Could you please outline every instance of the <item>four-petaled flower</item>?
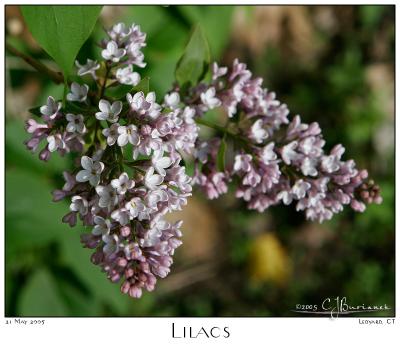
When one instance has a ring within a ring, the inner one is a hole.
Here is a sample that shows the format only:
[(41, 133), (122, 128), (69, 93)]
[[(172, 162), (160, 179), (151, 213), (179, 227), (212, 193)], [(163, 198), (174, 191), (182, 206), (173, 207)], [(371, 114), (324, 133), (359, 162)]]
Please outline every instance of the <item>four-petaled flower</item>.
[(87, 98), (89, 88), (87, 84), (80, 85), (74, 81), (71, 85), (71, 92), (67, 94), (67, 100), (69, 101), (84, 102)]
[(303, 180), (304, 179), (300, 179), (296, 181), (296, 182), (293, 186), (291, 190), (291, 191), (296, 198), (297, 199), (299, 200), (305, 197), (307, 191), (311, 188), (311, 184)]
[(206, 92), (201, 93), (200, 97), (202, 102), (207, 108), (212, 109), (221, 105), (221, 101), (214, 95), (216, 95), (216, 91), (214, 87), (210, 87)]
[(76, 180), (79, 182), (85, 182), (89, 181), (89, 182), (92, 186), (96, 186), (99, 184), (100, 180), (100, 176), (102, 172), (104, 169), (104, 165), (102, 162), (93, 160), (89, 157), (84, 155), (81, 159), (81, 166), (82, 166), (84, 170), (79, 171), (77, 175), (76, 176)]
[(106, 128), (102, 130), (102, 134), (107, 138), (107, 144), (110, 146), (114, 145), (117, 140), (118, 136), (119, 136), (118, 129), (120, 125), (117, 123), (115, 123), (111, 125), (110, 128)]
[(99, 102), (99, 106), (100, 112), (97, 112), (95, 116), (99, 120), (106, 120), (112, 123), (114, 123), (118, 121), (118, 115), (120, 114), (123, 105), (121, 101), (116, 101), (111, 104), (108, 100), (101, 99)]
[(148, 189), (153, 190), (157, 189), (157, 186), (161, 184), (163, 181), (163, 176), (162, 176), (158, 174), (154, 174), (154, 169), (153, 167), (149, 167), (146, 173), (145, 178), (145, 184)]
[(104, 253), (107, 255), (109, 255), (117, 252), (121, 246), (120, 243), (119, 237), (115, 234), (111, 235), (107, 234), (102, 236), (102, 239), (105, 244), (103, 248)]
[(54, 134), (56, 135), (51, 135), (47, 137), (48, 145), (48, 150), (51, 152), (53, 152), (59, 149), (64, 149), (65, 147), (65, 143), (61, 135), (59, 134)]
[(165, 169), (169, 167), (172, 163), (172, 159), (169, 157), (164, 157), (163, 154), (164, 154), (162, 150), (156, 150), (153, 155), (152, 158), (152, 164), (154, 168), (161, 176), (165, 176), (166, 174)]
[(119, 136), (118, 137), (118, 145), (122, 147), (126, 145), (127, 145), (128, 142), (132, 144), (133, 145), (137, 145), (140, 143), (140, 139), (139, 135), (137, 131), (137, 127), (135, 125), (131, 124), (127, 126), (119, 126), (118, 129)]
[(107, 60), (111, 60), (113, 62), (119, 62), (122, 57), (126, 54), (126, 50), (121, 48), (118, 48), (118, 44), (114, 41), (109, 41), (107, 44), (106, 49), (102, 50), (101, 54), (103, 58)]
[(259, 119), (252, 125), (250, 133), (250, 137), (257, 143), (262, 143), (264, 139), (265, 139), (268, 137), (268, 133), (263, 127), (263, 121), (260, 119)]
[(69, 123), (67, 124), (66, 129), (67, 131), (72, 133), (76, 132), (82, 134), (86, 131), (86, 129), (83, 120), (83, 115), (80, 114), (76, 115), (72, 114), (68, 113), (70, 114), (66, 114), (66, 119), (67, 119)]
[(86, 64), (81, 65), (77, 59), (75, 62), (75, 63), (78, 68), (78, 72), (76, 73), (80, 76), (83, 76), (89, 74), (93, 77), (94, 81), (95, 80), (97, 79), (96, 72), (100, 67), (100, 64), (95, 60), (87, 59), (87, 60)]
[(251, 170), (252, 166), (251, 164), (252, 160), (252, 156), (248, 154), (243, 154), (245, 155), (236, 155), (233, 169), (235, 170), (233, 171), (241, 171), (248, 172)]
[(103, 217), (99, 216), (94, 216), (93, 222), (94, 220), (95, 225), (92, 231), (92, 234), (96, 236), (101, 236), (109, 234), (111, 227), (111, 223), (109, 219), (104, 219)]
[(175, 92), (171, 92), (173, 93), (167, 94), (165, 95), (164, 100), (165, 105), (171, 108), (171, 109), (175, 109), (178, 108), (180, 101), (180, 97), (179, 93)]
[(129, 36), (131, 32), (131, 28), (130, 27), (126, 27), (125, 23), (116, 23), (112, 28), (112, 30), (108, 31), (108, 33), (112, 40), (117, 41), (120, 39), (124, 39), (125, 37)]
[(116, 79), (122, 84), (135, 86), (139, 84), (141, 78), (138, 72), (133, 72), (133, 68), (132, 65), (130, 65), (124, 68), (119, 68), (116, 72)]
[(50, 119), (54, 119), (57, 115), (60, 110), (62, 105), (61, 102), (56, 102), (52, 96), (49, 96), (47, 100), (47, 101), (46, 105), (40, 107), (40, 111), (42, 115), (49, 117)]
[(81, 216), (85, 216), (88, 212), (88, 204), (87, 200), (78, 195), (74, 196), (73, 196), (71, 200), (70, 209), (71, 211), (79, 213)]
[(98, 205), (103, 208), (107, 208), (110, 209), (118, 203), (118, 197), (116, 193), (116, 191), (111, 185), (103, 186), (99, 185), (96, 187), (96, 191), (99, 196), (99, 200)]
[(135, 186), (135, 182), (132, 180), (130, 180), (128, 174), (124, 172), (118, 177), (120, 178), (113, 179), (111, 182), (111, 186), (116, 190), (118, 194), (124, 194), (128, 191), (127, 190), (131, 189)]
[(141, 199), (139, 197), (135, 197), (130, 200), (130, 201), (126, 203), (125, 208), (129, 211), (130, 217), (130, 219), (133, 219), (139, 217), (138, 219), (141, 220), (145, 219), (146, 213), (144, 213), (146, 209), (146, 207), (143, 203)]

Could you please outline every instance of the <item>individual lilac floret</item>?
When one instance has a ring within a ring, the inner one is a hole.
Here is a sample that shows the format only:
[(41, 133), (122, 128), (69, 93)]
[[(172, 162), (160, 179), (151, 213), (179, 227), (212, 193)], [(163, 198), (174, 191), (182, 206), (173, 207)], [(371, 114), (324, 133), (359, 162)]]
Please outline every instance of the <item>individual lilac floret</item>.
[(40, 107), (40, 110), (41, 114), (49, 118), (50, 119), (54, 119), (57, 115), (60, 110), (62, 105), (61, 102), (56, 102), (52, 96), (49, 96), (47, 100), (47, 101), (46, 105)]
[(102, 134), (107, 138), (107, 144), (110, 146), (114, 145), (117, 140), (119, 136), (118, 129), (120, 126), (120, 124), (118, 123), (114, 123), (108, 128), (106, 128), (102, 130)]
[(83, 76), (88, 74), (91, 75), (94, 80), (97, 80), (96, 71), (100, 68), (100, 64), (95, 60), (87, 59), (87, 60), (86, 64), (81, 65), (76, 59), (75, 64), (78, 68), (78, 73), (77, 71), (78, 76)]
[(107, 44), (106, 48), (101, 52), (102, 56), (105, 60), (109, 60), (115, 63), (119, 62), (121, 58), (125, 56), (126, 52), (126, 50), (121, 48), (118, 48), (118, 44), (114, 41), (109, 41)]
[(81, 165), (84, 170), (79, 171), (77, 175), (76, 176), (76, 180), (79, 182), (85, 182), (89, 181), (89, 182), (92, 186), (96, 186), (99, 184), (100, 180), (100, 176), (104, 169), (104, 164), (101, 162), (92, 160), (91, 158), (87, 156), (83, 156), (81, 159)]
[(122, 43), (126, 37), (127, 38), (131, 33), (131, 29), (124, 24), (126, 23), (117, 23), (111, 28), (113, 29), (108, 31), (108, 36), (109, 34), (110, 38), (116, 42), (118, 42)]
[(116, 101), (111, 104), (108, 100), (101, 99), (99, 102), (99, 106), (100, 112), (96, 112), (96, 118), (99, 120), (106, 120), (112, 123), (114, 123), (118, 121), (118, 115), (121, 113), (123, 105), (121, 101)]
[(87, 84), (79, 85), (78, 83), (74, 82), (71, 85), (71, 92), (67, 94), (67, 100), (69, 101), (82, 102), (86, 101), (89, 88)]
[(70, 114), (66, 114), (66, 118), (68, 122), (67, 127), (66, 125), (66, 130), (71, 133), (75, 133), (76, 132), (81, 134), (85, 133), (86, 129), (85, 125), (84, 124), (84, 120), (83, 115), (79, 114), (78, 115)]
[(154, 174), (154, 169), (155, 168), (151, 167), (147, 170), (145, 177), (145, 184), (148, 189), (153, 190), (157, 189), (157, 188), (163, 181), (163, 176), (158, 174)]
[(61, 135), (59, 134), (54, 134), (56, 135), (51, 135), (47, 137), (48, 145), (48, 150), (51, 152), (53, 152), (59, 149), (65, 149), (66, 145)]
[(110, 231), (111, 227), (111, 223), (109, 219), (104, 219), (103, 217), (99, 216), (95, 216), (93, 220), (94, 220), (95, 225), (92, 231), (92, 234), (96, 236), (99, 236), (108, 235)]
[(111, 182), (111, 186), (115, 189), (118, 194), (122, 195), (124, 194), (135, 186), (135, 182), (132, 180), (130, 180), (128, 174), (124, 172), (118, 177), (120, 178), (113, 179)]
[(166, 94), (164, 98), (164, 102), (166, 106), (171, 108), (172, 109), (177, 109), (179, 105), (180, 101), (180, 98), (179, 93), (175, 92), (173, 92), (169, 94)]
[(208, 109), (212, 109), (221, 105), (221, 101), (216, 97), (216, 92), (214, 87), (210, 87), (206, 92), (202, 93), (201, 94), (200, 96), (203, 103)]
[(136, 126), (132, 124), (131, 125), (125, 126), (119, 126), (118, 129), (118, 134), (119, 134), (117, 142), (120, 147), (127, 146), (128, 142), (135, 146), (139, 144), (140, 140), (140, 137), (137, 131), (138, 130)]
[(166, 173), (165, 169), (172, 165), (172, 161), (171, 157), (163, 156), (164, 154), (162, 150), (155, 150), (152, 159), (152, 164), (154, 168), (161, 176), (165, 176), (167, 174)]
[(117, 193), (113, 186), (109, 185), (105, 186), (98, 185), (97, 187), (96, 185), (96, 193), (97, 193), (99, 197), (98, 202), (99, 207), (103, 208), (107, 208), (108, 210), (112, 210), (112, 209), (118, 202), (118, 198)]
[(139, 84), (141, 78), (138, 72), (133, 72), (132, 64), (128, 66), (123, 68), (119, 68), (116, 72), (116, 79), (122, 84), (135, 86)]

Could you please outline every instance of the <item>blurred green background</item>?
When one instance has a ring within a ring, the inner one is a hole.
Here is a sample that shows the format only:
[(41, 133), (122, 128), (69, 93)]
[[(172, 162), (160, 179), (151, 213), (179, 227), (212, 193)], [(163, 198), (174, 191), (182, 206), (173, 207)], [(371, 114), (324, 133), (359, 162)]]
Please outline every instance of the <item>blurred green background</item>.
[[(349, 304), (388, 305), (393, 310), (369, 315), (394, 315), (394, 6), (267, 6), (257, 7), (235, 6), (105, 6), (93, 33), (79, 54), (78, 59), (99, 58), (100, 51), (94, 44), (104, 36), (103, 29), (119, 21), (139, 23), (148, 36), (145, 57), (148, 65), (140, 74), (150, 76), (150, 87), (160, 96), (172, 86), (175, 65), (182, 52), (194, 24), (201, 23), (209, 41), (213, 59), (229, 65), (236, 56), (245, 62), (254, 73), (263, 77), (266, 88), (276, 91), (279, 100), (288, 104), (292, 114), (300, 114), (306, 122), (319, 121), (329, 148), (340, 142), (346, 147), (346, 159), (354, 158), (360, 167), (366, 168), (382, 188), (383, 205), (369, 207), (364, 214), (356, 214), (348, 209), (325, 224), (309, 223), (291, 207), (274, 207), (261, 214), (249, 211), (230, 193), (217, 201), (209, 202), (197, 191), (184, 212), (172, 218), (184, 218), (184, 243), (177, 251), (171, 274), (159, 282), (155, 291), (136, 301), (120, 294), (118, 285), (114, 285), (89, 261), (90, 251), (81, 247), (79, 226), (71, 229), (60, 221), (68, 209), (67, 203), (52, 203), (50, 191), (63, 184), (61, 172), (71, 166), (72, 161), (54, 156), (46, 165), (25, 149), (23, 143), (27, 136), (22, 126), (30, 107), (43, 104), (48, 95), (62, 96), (62, 86), (56, 86), (16, 57), (6, 55), (6, 316), (299, 316), (291, 310), (298, 304), (319, 304), (327, 297), (346, 296)], [(17, 6), (6, 6), (6, 39), (20, 50), (55, 68), (47, 55), (35, 43), (26, 28)]]

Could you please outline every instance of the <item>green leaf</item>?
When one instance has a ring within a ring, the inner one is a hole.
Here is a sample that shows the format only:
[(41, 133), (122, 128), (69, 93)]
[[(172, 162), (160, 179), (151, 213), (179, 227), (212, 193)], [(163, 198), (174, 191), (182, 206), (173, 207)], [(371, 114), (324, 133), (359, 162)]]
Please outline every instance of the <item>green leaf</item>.
[(27, 111), (30, 111), (28, 112), (36, 116), (41, 117), (42, 115), (40, 111), (41, 106), (36, 106), (38, 107), (31, 108)]
[[(54, 241), (64, 233), (71, 233), (71, 228), (65, 224), (61, 222), (62, 216), (68, 212), (68, 208), (66, 204), (61, 202), (55, 203), (51, 201), (51, 190), (54, 189), (48, 180), (43, 177), (36, 176), (31, 171), (15, 168), (6, 170), (6, 184), (7, 188), (6, 195), (6, 224), (7, 254), (17, 254), (25, 249), (37, 246), (41, 246), (47, 243)], [(78, 240), (78, 235), (74, 235)]]
[(195, 85), (203, 78), (207, 71), (210, 61), (210, 55), (208, 43), (200, 26), (196, 26), (185, 49), (184, 53), (178, 63), (176, 69), (175, 74), (177, 82), (183, 87), (189, 85)]
[(54, 6), (44, 5), (36, 6), (21, 6), (21, 10), (30, 31), (34, 37), (43, 48), (56, 62), (64, 72), (66, 76), (69, 75), (75, 59), (80, 49), (89, 36), (96, 22), (102, 6)]
[[(20, 168), (31, 176), (32, 172), (41, 175), (41, 180), (44, 177), (53, 177), (53, 175), (58, 175), (62, 181), (61, 171), (69, 169), (69, 160), (66, 160), (66, 157), (63, 158), (56, 154), (53, 154), (50, 160), (46, 164), (38, 159), (38, 153), (32, 153), (26, 149), (23, 141), (29, 138), (30, 134), (25, 131), (23, 122), (15, 119), (11, 119), (6, 121), (6, 144), (5, 148), (6, 156), (6, 162), (7, 168), (16, 167)], [(44, 147), (47, 142), (44, 141), (40, 148)]]
[(198, 23), (203, 29), (209, 44), (212, 55), (214, 59), (218, 59), (227, 45), (229, 41), (232, 19), (232, 15), (236, 6), (177, 6), (178, 11), (191, 23)]
[(221, 142), (217, 155), (217, 166), (218, 170), (222, 172), (225, 171), (225, 161), (226, 143), (225, 136), (224, 136), (221, 141)]
[(39, 269), (32, 276), (28, 282), (21, 295), (20, 301), (18, 305), (18, 314), (22, 316), (65, 316), (68, 312), (61, 296), (57, 289), (56, 283), (51, 275), (47, 270)]
[(147, 94), (150, 90), (149, 84), (150, 78), (148, 77), (146, 77), (142, 79), (138, 85), (133, 87), (131, 90), (131, 92), (137, 92), (141, 91), (145, 94)]

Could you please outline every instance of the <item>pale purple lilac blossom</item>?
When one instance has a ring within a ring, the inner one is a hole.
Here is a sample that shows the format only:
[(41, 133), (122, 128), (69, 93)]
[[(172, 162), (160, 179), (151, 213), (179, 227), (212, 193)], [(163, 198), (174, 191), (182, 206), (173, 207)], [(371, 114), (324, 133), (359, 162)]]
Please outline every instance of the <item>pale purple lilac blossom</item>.
[[(101, 43), (104, 62), (89, 61), (84, 65), (77, 64), (79, 76), (90, 74), (97, 84), (98, 97), (94, 97), (96, 90), (89, 93), (88, 86), (73, 82), (67, 99), (72, 102), (83, 102), (88, 111), (75, 114), (65, 110), (60, 102), (50, 97), (40, 111), (42, 123), (29, 118), (25, 127), (31, 138), (25, 142), (28, 149), (35, 153), (42, 141), (46, 144), (39, 154), (40, 160), (49, 160), (51, 153), (56, 151), (61, 155), (73, 151), (80, 155), (74, 171), (63, 173), (65, 185), (53, 192), (53, 201), (70, 200), (70, 212), (63, 217), (63, 221), (73, 227), (79, 220), (91, 230), (81, 235), (81, 242), (93, 251), (91, 261), (100, 267), (112, 282), (120, 282), (121, 292), (138, 299), (144, 290), (153, 291), (158, 277), (163, 279), (170, 271), (175, 249), (181, 245), (181, 222), (169, 223), (164, 218), (167, 213), (183, 209), (192, 193), (192, 185), (199, 185), (210, 200), (228, 192), (228, 184), (234, 180), (239, 182), (235, 195), (246, 202), (249, 208), (262, 212), (271, 205), (296, 203), (296, 209), (304, 211), (308, 219), (321, 221), (329, 219), (347, 204), (357, 211), (364, 211), (366, 203), (381, 203), (379, 188), (373, 182), (367, 180), (368, 174), (365, 170), (358, 170), (352, 160), (342, 161), (344, 148), (339, 144), (329, 152), (323, 152), (324, 141), (318, 123), (302, 124), (299, 115), (290, 120), (288, 107), (277, 100), (274, 93), (262, 88), (262, 78), (253, 78), (246, 65), (235, 60), (231, 69), (212, 64), (212, 83), (195, 86), (184, 96), (177, 86), (158, 103), (154, 92), (145, 93), (141, 91), (126, 95), (120, 101), (104, 96), (104, 77), (100, 76), (100, 66), (105, 66), (110, 87), (120, 84), (137, 85), (141, 76), (132, 68), (146, 66), (141, 48), (146, 46), (146, 36), (137, 25), (127, 26), (118, 22), (108, 33), (109, 38)], [(198, 126), (204, 113), (220, 106), (226, 111), (228, 121), (225, 127), (217, 129), (218, 135), (209, 139), (200, 139)], [(218, 156), (222, 141), (235, 144), (231, 162), (220, 168)], [(195, 157), (194, 179), (187, 175), (182, 162), (182, 155)], [(133, 152), (128, 159), (127, 151)]]

